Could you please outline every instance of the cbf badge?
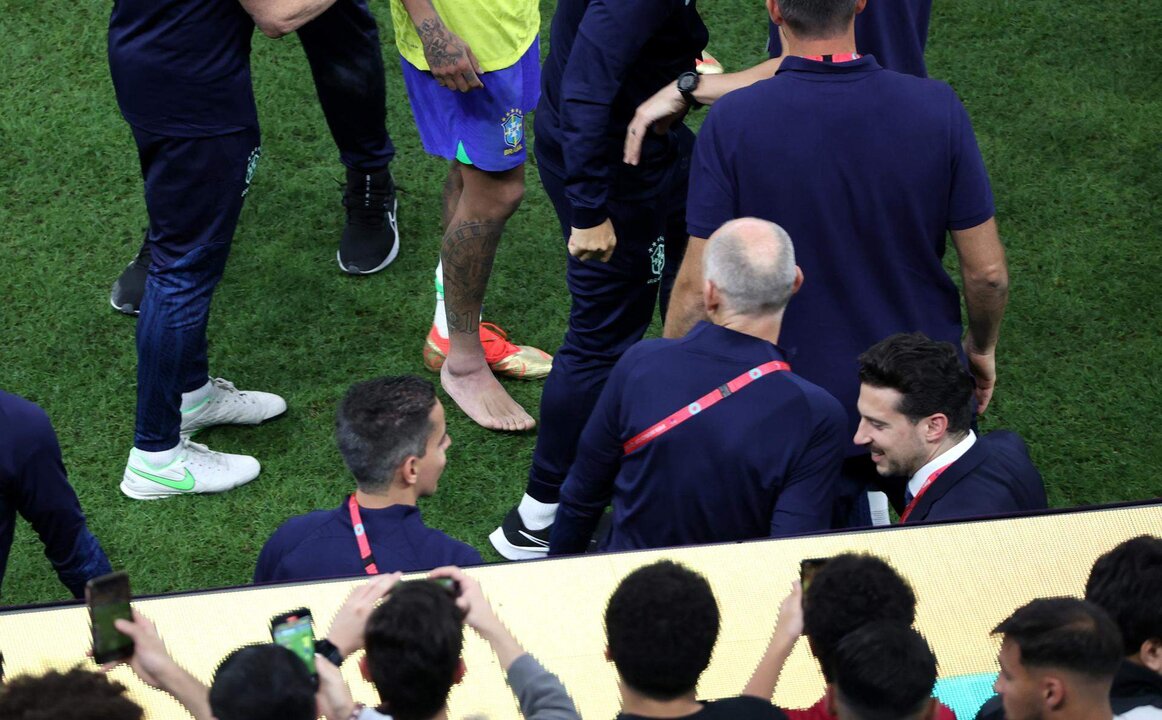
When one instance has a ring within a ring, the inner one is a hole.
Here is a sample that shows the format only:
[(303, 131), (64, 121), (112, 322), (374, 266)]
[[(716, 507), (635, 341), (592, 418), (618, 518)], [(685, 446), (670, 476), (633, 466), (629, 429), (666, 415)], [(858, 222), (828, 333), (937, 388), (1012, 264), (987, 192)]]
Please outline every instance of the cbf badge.
[(504, 150), (504, 155), (511, 155), (523, 149), (523, 139), (524, 131), (523, 114), (521, 110), (514, 108), (508, 111), (504, 116), (501, 122), (504, 140), (508, 148)]
[(243, 190), (240, 196), (245, 197), (250, 189), (251, 182), (256, 171), (261, 154), (261, 146), (253, 149), (248, 157)]
[(648, 284), (654, 284), (659, 282), (663, 273), (665, 266), (665, 247), (664, 236), (660, 236), (651, 244), (649, 252), (651, 265), (651, 272), (653, 276), (648, 282)]

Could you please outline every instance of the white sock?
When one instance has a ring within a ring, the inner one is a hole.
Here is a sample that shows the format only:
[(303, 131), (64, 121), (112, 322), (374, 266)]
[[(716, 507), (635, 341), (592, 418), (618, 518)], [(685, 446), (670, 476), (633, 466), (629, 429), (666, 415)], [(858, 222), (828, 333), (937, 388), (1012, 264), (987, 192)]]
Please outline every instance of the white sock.
[(442, 260), (437, 266), (435, 273), (435, 288), (436, 300), (434, 320), (435, 327), (440, 338), (445, 339), (449, 337), (447, 325), (444, 298), (444, 291), (442, 271)]
[(525, 527), (534, 531), (543, 529), (553, 524), (559, 503), (546, 503), (538, 501), (525, 493), (518, 507), (518, 512)]
[(188, 412), (208, 399), (212, 391), (212, 382), (207, 378), (207, 382), (199, 388), (189, 392), (182, 393), (181, 412)]
[(137, 455), (153, 468), (162, 468), (167, 466), (177, 459), (181, 446), (180, 441), (179, 444), (168, 450), (153, 452), (149, 452), (134, 448)]

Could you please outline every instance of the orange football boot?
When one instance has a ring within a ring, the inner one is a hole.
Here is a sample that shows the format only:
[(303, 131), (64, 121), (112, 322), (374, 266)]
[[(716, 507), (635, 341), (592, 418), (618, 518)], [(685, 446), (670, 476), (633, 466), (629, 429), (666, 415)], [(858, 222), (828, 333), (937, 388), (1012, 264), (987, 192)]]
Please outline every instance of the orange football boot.
[[(552, 356), (539, 349), (529, 346), (518, 346), (507, 341), (507, 335), (504, 330), (491, 323), (480, 322), (479, 334), (485, 353), (486, 361), (495, 374), (516, 379), (542, 379), (548, 375), (552, 365)], [(423, 353), (424, 366), (432, 372), (439, 372), (442, 367), (450, 349), (450, 341), (446, 338), (441, 338), (433, 324), (426, 341)]]

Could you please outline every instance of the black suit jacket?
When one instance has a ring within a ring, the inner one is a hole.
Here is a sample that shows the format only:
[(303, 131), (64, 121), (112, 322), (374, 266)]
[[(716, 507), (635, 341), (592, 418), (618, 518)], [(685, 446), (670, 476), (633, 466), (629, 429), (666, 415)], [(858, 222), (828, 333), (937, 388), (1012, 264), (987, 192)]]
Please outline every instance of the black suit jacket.
[(977, 517), (1048, 508), (1042, 477), (1031, 461), (1026, 445), (1017, 434), (1007, 431), (995, 431), (986, 435), (980, 435), (969, 451), (947, 468), (920, 498), (908, 519), (908, 523)]

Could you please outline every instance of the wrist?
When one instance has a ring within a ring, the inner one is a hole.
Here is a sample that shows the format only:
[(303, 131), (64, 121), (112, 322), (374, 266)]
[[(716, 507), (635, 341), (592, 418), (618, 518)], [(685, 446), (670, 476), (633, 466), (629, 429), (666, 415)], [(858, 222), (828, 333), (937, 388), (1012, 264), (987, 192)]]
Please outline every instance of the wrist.
[(316, 643), (315, 648), (317, 654), (321, 655), (338, 668), (347, 656), (354, 652), (354, 648), (343, 648), (332, 641), (328, 638), (324, 638)]

